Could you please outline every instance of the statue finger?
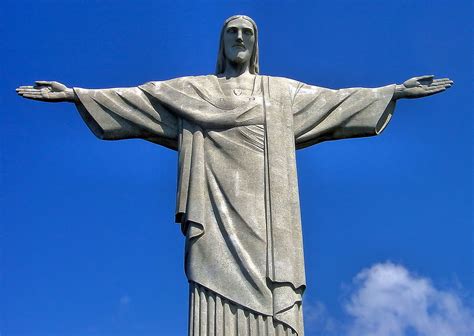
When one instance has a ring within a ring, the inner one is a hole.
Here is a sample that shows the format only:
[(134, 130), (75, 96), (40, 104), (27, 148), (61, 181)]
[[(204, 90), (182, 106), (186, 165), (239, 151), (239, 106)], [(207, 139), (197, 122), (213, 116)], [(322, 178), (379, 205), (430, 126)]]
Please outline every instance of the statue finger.
[(441, 89), (445, 87), (444, 85), (439, 85), (435, 86), (432, 86), (427, 88), (427, 90), (436, 90)]
[(39, 89), (31, 88), (26, 88), (24, 89), (16, 89), (17, 92), (21, 91), (26, 92), (37, 92), (41, 91)]
[(19, 87), (15, 90), (24, 89), (31, 89), (34, 87), (32, 86), (21, 86)]
[(21, 95), (28, 96), (43, 96), (40, 93), (36, 92), (24, 92), (20, 94), (23, 94)]
[(433, 81), (432, 85), (438, 85), (451, 84), (452, 86), (453, 82), (453, 81), (448, 79), (446, 80), (437, 80)]
[(52, 89), (53, 83), (54, 82), (44, 81), (36, 81), (36, 86), (35, 84), (34, 88), (41, 89)]
[(426, 90), (427, 93), (429, 94), (433, 94), (447, 90), (446, 89), (445, 87), (441, 87), (439, 88), (435, 88)]
[(444, 86), (449, 85), (449, 86), (453, 85), (453, 81), (448, 80), (446, 81), (442, 81), (431, 84), (435, 86), (440, 86), (440, 85)]
[(418, 80), (432, 80), (434, 77), (434, 75), (425, 75), (416, 77), (414, 77)]
[(47, 85), (49, 86), (44, 85), (46, 86), (34, 86), (33, 89), (34, 89), (41, 92), (51, 92), (52, 90), (51, 86)]
[(437, 79), (434, 79), (434, 81), (446, 81), (451, 79), (448, 78), (441, 78)]
[(39, 86), (46, 86), (44, 85), (48, 86), (52, 85), (53, 82), (49, 81), (35, 81), (35, 83)]
[(21, 94), (38, 94), (37, 92), (31, 91), (19, 91), (16, 93)]
[(43, 98), (42, 95), (38, 94), (34, 94), (26, 93), (27, 94), (23, 94), (22, 97), (30, 99), (41, 99)]
[(433, 80), (433, 83), (450, 82), (453, 82), (447, 78), (442, 78), (444, 79), (437, 79)]
[(41, 95), (41, 93), (36, 91), (19, 91), (18, 94), (25, 95), (25, 94), (34, 95)]
[(439, 83), (433, 83), (428, 87), (434, 87), (447, 86), (451, 87), (451, 85), (454, 85), (452, 83), (448, 82), (443, 82)]

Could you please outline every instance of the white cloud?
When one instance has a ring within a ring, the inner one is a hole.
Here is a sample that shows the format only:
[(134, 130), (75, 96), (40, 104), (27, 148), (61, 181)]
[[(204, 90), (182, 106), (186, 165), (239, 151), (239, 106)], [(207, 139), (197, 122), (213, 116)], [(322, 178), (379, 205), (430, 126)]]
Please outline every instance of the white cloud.
[(464, 304), (460, 296), (453, 292), (440, 290), (434, 287), (429, 279), (411, 274), (405, 267), (387, 262), (375, 265), (360, 272), (354, 279), (355, 288), (344, 308), (350, 316), (347, 335), (354, 336), (405, 336), (409, 335), (424, 336), (474, 336), (474, 314), (473, 309)]

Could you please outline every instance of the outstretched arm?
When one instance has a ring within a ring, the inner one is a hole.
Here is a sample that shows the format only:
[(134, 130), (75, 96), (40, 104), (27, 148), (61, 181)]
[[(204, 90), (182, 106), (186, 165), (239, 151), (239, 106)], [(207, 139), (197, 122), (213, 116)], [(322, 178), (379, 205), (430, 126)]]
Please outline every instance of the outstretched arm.
[(294, 115), (294, 126), (297, 148), (303, 148), (323, 141), (375, 135), (380, 134), (389, 122), (393, 113), (396, 100), (403, 98), (409, 99), (426, 97), (444, 91), (452, 86), (453, 81), (448, 78), (434, 79), (433, 75), (412, 78), (399, 85), (391, 85), (384, 87), (372, 89), (364, 88), (353, 88), (337, 90), (331, 90), (312, 86), (301, 83), (295, 96), (293, 105)]
[(35, 86), (22, 86), (17, 89), (18, 94), (23, 97), (29, 99), (48, 102), (73, 102), (87, 125), (98, 138), (106, 140), (114, 140), (134, 138), (141, 138), (176, 150), (178, 146), (178, 119), (168, 110), (159, 104), (139, 87), (89, 90), (90, 89), (69, 88), (59, 82), (49, 81), (37, 81)]
[(75, 93), (73, 89), (67, 87), (61, 83), (54, 81), (36, 81), (34, 86), (21, 86), (16, 89), (17, 93), (21, 96), (28, 99), (37, 100), (47, 102), (78, 102), (78, 98)]
[(434, 79), (434, 75), (426, 75), (424, 76), (414, 77), (406, 81), (402, 84), (396, 86), (395, 92), (392, 99), (395, 100), (405, 98), (409, 99), (420, 98), (436, 94), (444, 91), (449, 88), (453, 85), (453, 81), (448, 78)]

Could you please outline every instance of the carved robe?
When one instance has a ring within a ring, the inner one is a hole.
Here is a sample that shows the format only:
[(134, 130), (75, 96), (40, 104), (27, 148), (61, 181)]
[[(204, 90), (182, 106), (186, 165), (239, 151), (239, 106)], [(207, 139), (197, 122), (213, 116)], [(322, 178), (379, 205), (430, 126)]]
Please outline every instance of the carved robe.
[[(179, 78), (161, 82), (152, 82), (133, 88), (104, 89), (98, 90), (74, 89), (80, 101), (77, 106), (84, 120), (97, 137), (107, 140), (142, 138), (178, 151), (179, 161), (176, 219), (186, 236), (185, 272), (191, 284), (190, 323), (190, 335), (218, 335), (220, 329), (244, 330), (262, 330), (264, 324), (271, 324), (285, 335), (303, 335), (302, 297), (305, 287), (305, 277), (295, 154), (295, 150), (328, 140), (376, 135), (382, 131), (390, 119), (394, 108), (393, 95), (394, 85), (374, 89), (360, 88), (333, 90), (308, 85), (284, 78), (256, 76), (252, 96), (225, 96), (215, 75)], [(237, 335), (245, 334), (237, 330)]]

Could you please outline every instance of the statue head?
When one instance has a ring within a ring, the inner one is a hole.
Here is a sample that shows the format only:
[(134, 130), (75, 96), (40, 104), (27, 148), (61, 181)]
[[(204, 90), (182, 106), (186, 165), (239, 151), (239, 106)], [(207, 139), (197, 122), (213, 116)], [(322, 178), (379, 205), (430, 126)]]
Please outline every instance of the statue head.
[(259, 74), (258, 47), (258, 32), (256, 24), (250, 17), (242, 15), (236, 15), (230, 17), (225, 21), (220, 35), (220, 39), (217, 63), (216, 68), (216, 74), (220, 74), (224, 73), (227, 61), (238, 64), (241, 63), (248, 62), (249, 66), (249, 72), (253, 74)]

